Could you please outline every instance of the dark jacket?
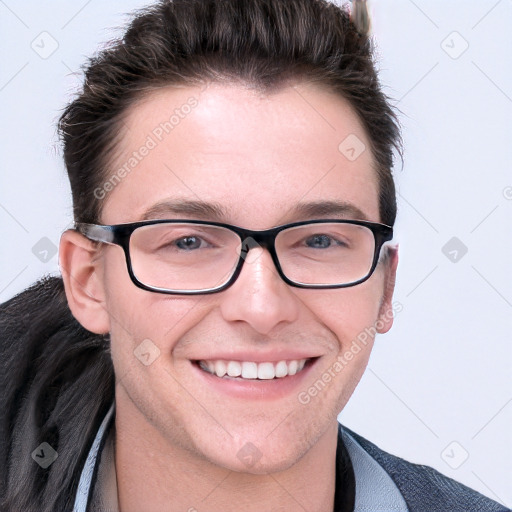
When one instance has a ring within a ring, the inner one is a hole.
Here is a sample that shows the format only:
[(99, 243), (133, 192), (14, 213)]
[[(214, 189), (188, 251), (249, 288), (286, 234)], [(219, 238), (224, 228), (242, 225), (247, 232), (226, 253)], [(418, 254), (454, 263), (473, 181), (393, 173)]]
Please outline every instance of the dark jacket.
[[(80, 326), (68, 308), (61, 278), (49, 277), (42, 280), (0, 306), (0, 383), (1, 387), (0, 454), (0, 511), (5, 512), (72, 512), (80, 484), (95, 481), (102, 456), (101, 450), (95, 455), (93, 442), (100, 439), (102, 448), (112, 430), (99, 427), (112, 424), (114, 397), (114, 373), (107, 338), (91, 333)], [(394, 498), (398, 510), (414, 512), (502, 512), (510, 510), (429, 467), (410, 463), (386, 452), (340, 424), (338, 444), (347, 448), (354, 471), (356, 488), (355, 511), (388, 512), (392, 509), (370, 508), (365, 504)], [(337, 449), (338, 465), (342, 451)], [(43, 460), (52, 461), (46, 468)]]

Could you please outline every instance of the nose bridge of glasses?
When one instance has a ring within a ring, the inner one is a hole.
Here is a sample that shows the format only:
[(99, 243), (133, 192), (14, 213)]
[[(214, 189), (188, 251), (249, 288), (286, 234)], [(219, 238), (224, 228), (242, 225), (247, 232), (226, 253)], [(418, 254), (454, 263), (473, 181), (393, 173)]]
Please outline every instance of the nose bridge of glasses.
[(242, 241), (240, 249), (241, 257), (245, 259), (245, 258), (249, 257), (249, 252), (251, 249), (258, 248), (266, 249), (269, 251), (273, 258), (275, 258), (275, 238), (279, 230), (274, 228), (262, 231), (244, 230), (238, 233)]
[[(239, 262), (235, 270), (233, 278), (237, 279), (243, 267), (247, 270), (247, 266), (254, 268), (257, 261), (259, 261), (258, 267), (261, 271), (261, 265), (273, 274), (279, 274), (281, 278), (286, 279), (282, 274), (281, 267), (275, 248), (275, 238), (281, 229), (272, 228), (264, 231), (256, 231), (246, 230), (238, 233), (241, 239), (241, 244), (239, 247)], [(265, 260), (265, 250), (269, 252)], [(259, 251), (254, 251), (251, 249), (258, 249), (262, 249)]]

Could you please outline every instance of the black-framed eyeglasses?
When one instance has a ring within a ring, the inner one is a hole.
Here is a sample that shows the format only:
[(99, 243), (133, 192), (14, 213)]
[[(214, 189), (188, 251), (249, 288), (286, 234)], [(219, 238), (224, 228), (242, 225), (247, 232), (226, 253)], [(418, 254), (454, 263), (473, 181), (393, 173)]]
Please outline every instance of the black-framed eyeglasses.
[(366, 281), (375, 270), (383, 244), (393, 238), (393, 227), (378, 223), (358, 220), (325, 219), (296, 222), (261, 231), (250, 230), (223, 223), (194, 220), (153, 220), (114, 225), (103, 225), (78, 223), (75, 229), (91, 240), (118, 245), (123, 248), (130, 277), (134, 284), (140, 288), (157, 293), (188, 295), (216, 293), (226, 289), (233, 284), (241, 272), (244, 262), (251, 263), (252, 249), (259, 247), (265, 248), (269, 251), (280, 277), (289, 285), (300, 288), (327, 289), (350, 287)]

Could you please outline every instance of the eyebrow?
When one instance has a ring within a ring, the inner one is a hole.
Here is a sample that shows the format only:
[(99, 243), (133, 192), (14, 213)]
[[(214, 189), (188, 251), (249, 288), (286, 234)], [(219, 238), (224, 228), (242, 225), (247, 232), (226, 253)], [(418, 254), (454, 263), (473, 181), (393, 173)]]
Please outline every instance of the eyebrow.
[(349, 202), (338, 200), (329, 200), (323, 201), (317, 201), (297, 204), (289, 214), (295, 217), (305, 217), (309, 218), (318, 217), (338, 217), (349, 218), (355, 220), (369, 220), (367, 216), (360, 208)]
[[(179, 199), (175, 200), (165, 200), (157, 203), (146, 210), (143, 214), (141, 220), (151, 220), (157, 218), (164, 218), (170, 214), (187, 216), (205, 220), (224, 221), (230, 217), (231, 210), (220, 204), (215, 202), (207, 202), (195, 200), (190, 200)], [(290, 220), (299, 218), (306, 219), (332, 217), (339, 217), (357, 220), (369, 220), (363, 211), (351, 203), (339, 200), (320, 200), (318, 201), (299, 203), (288, 212), (286, 216)]]
[(157, 218), (161, 218), (166, 215), (172, 214), (177, 215), (182, 215), (200, 218), (200, 219), (221, 220), (229, 217), (229, 211), (225, 207), (218, 203), (193, 200), (187, 200), (180, 199), (176, 200), (167, 200), (159, 202), (147, 209), (142, 216), (142, 220), (151, 220)]

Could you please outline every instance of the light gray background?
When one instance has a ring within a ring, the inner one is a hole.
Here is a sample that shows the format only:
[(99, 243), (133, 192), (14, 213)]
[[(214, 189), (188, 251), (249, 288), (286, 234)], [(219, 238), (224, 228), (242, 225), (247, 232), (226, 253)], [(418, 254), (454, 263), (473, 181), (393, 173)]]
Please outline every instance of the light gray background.
[[(376, 3), (370, 3), (382, 82), (401, 113), (406, 150), (404, 170), (396, 169), (399, 200), (400, 261), (396, 297), (403, 307), (391, 332), (378, 338), (367, 372), (339, 420), (383, 448), (416, 463), (427, 464), (506, 505), (512, 506), (512, 450), (511, 431), (512, 407), (511, 350), (512, 304), (511, 262), (512, 258), (512, 71), (512, 1), (396, 0)], [(2, 114), (0, 145), (0, 221), (2, 240), (0, 267), (0, 303), (8, 299), (46, 273), (58, 273), (57, 256), (53, 254), (62, 231), (72, 223), (70, 193), (56, 142), (54, 122), (81, 80), (76, 74), (84, 60), (103, 43), (118, 33), (128, 11), (146, 4), (140, 1), (51, 1), (47, 2), (0, 0), (0, 110)], [(452, 237), (457, 237), (452, 246), (442, 249)]]

